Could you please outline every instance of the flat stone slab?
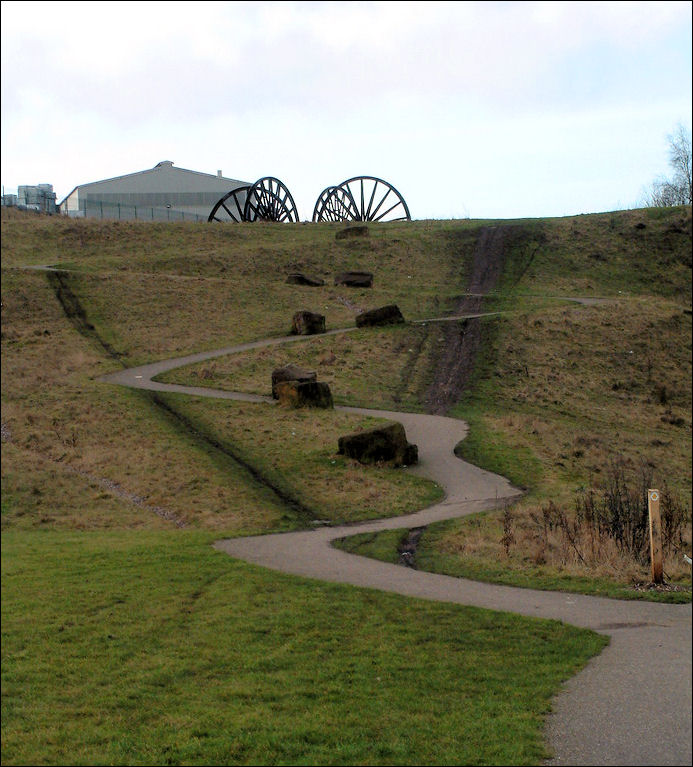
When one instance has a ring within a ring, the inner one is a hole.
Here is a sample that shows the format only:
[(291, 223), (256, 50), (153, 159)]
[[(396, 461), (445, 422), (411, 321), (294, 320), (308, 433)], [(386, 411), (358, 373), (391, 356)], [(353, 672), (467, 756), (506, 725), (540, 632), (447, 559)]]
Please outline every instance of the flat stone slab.
[(320, 314), (304, 310), (295, 313), (292, 320), (292, 334), (299, 335), (308, 335), (324, 333), (326, 329), (325, 320), (325, 316)]
[(337, 231), (335, 235), (335, 239), (338, 240), (348, 239), (369, 236), (369, 230), (367, 225), (357, 225), (355, 226), (351, 226)]
[(363, 312), (356, 316), (355, 320), (357, 327), (374, 326), (405, 323), (404, 318), (398, 306), (393, 304)]
[(275, 369), (272, 373), (271, 379), (272, 383), (272, 395), (274, 399), (278, 399), (277, 385), (286, 381), (309, 382), (313, 382), (317, 381), (317, 373), (300, 367), (295, 365), (289, 365)]
[(291, 380), (277, 383), (276, 388), (278, 404), (294, 408), (310, 407), (330, 409), (334, 407), (332, 395), (328, 384), (324, 382), (312, 381), (302, 381)]
[(351, 271), (336, 274), (334, 282), (335, 285), (343, 285), (353, 287), (371, 287), (373, 283), (373, 274), (369, 272)]
[(396, 422), (386, 425), (340, 437), (338, 441), (338, 453), (354, 459), (364, 464), (389, 463), (395, 466), (408, 466), (418, 462), (418, 450), (417, 446), (407, 441), (405, 430), (401, 423)]

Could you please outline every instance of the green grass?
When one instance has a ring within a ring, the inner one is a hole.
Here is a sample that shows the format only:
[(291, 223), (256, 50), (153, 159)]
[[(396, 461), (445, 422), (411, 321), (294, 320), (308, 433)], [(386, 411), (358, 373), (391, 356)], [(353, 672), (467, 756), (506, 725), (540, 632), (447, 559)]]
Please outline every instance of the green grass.
[[(330, 328), (352, 326), (357, 310), (397, 302), (408, 321), (445, 315), (463, 289), (480, 222), (415, 222), (372, 226), (368, 239), (337, 242), (334, 225), (225, 225), (118, 223), (16, 215), (3, 210), (2, 297), (3, 763), (228, 764), (538, 764), (546, 756), (542, 738), (544, 717), (559, 686), (604, 646), (603, 637), (561, 625), (285, 577), (235, 562), (209, 546), (215, 538), (305, 528), (316, 518), (342, 522), (396, 514), (430, 504), (440, 492), (429, 482), (380, 467), (360, 467), (336, 455), (336, 437), (368, 420), (335, 412), (298, 412), (135, 391), (99, 382), (100, 375), (130, 365), (285, 334), (297, 309), (322, 311)], [(528, 502), (569, 498), (613, 445), (614, 419), (621, 417), (619, 447), (676, 472), (679, 493), (690, 487), (690, 313), (690, 237), (685, 209), (657, 216), (642, 211), (542, 222), (505, 222), (517, 232), (504, 281), (485, 306), (508, 313), (484, 323), (484, 347), (471, 390), (454, 413), (469, 418), (473, 431), (460, 450), (529, 489)], [(272, 365), (286, 360), (316, 368), (341, 403), (419, 410), (440, 350), (440, 328), (431, 324), (346, 334), (278, 348), (183, 371), (188, 381), (267, 392)], [(583, 372), (596, 384), (555, 369), (559, 349), (586, 359), (586, 338), (613, 345), (618, 338), (640, 345), (667, 374), (666, 404), (657, 400), (646, 355), (589, 365)], [(453, 524), (442, 529), (429, 566), (460, 567)], [(545, 297), (585, 292), (623, 297), (604, 313)], [(353, 292), (332, 285), (333, 273), (349, 269), (374, 271), (374, 289)], [(65, 268), (60, 288), (84, 313), (67, 317), (54, 278), (18, 267), (49, 263)], [(484, 555), (475, 577), (493, 579), (507, 563), (491, 550)], [(297, 288), (284, 281), (295, 270), (326, 279), (323, 288)], [(525, 565), (522, 577), (536, 588), (547, 573)], [(488, 538), (496, 535), (499, 518), (489, 514)], [(393, 557), (394, 532), (380, 549)], [(596, 575), (580, 587), (594, 594)]]
[[(308, 522), (315, 519), (341, 524), (388, 516), (398, 516), (428, 506), (442, 498), (443, 492), (434, 482), (414, 476), (403, 470), (380, 466), (367, 467), (338, 454), (338, 440), (340, 436), (377, 425), (381, 420), (325, 409), (292, 409), (268, 404), (251, 405), (176, 395), (158, 395), (199, 435), (204, 434), (209, 441), (234, 454), (246, 465), (252, 466), (266, 481), (286, 498), (295, 499), (308, 513)], [(294, 527), (300, 522), (305, 520), (293, 520)]]
[[(509, 262), (492, 305), (505, 313), (482, 321), (483, 343), (471, 384), (451, 413), (469, 422), (471, 432), (455, 451), (461, 458), (505, 476), (528, 493), (514, 508), (513, 532), (520, 538), (519, 520), (525, 520), (549, 499), (571, 512), (577, 496), (586, 488), (599, 488), (608, 482), (610, 464), (621, 461), (634, 484), (649, 470), (655, 486), (672, 488), (689, 510), (683, 545), (668, 551), (665, 571), (682, 592), (653, 593), (634, 590), (633, 583), (648, 580), (648, 563), (606, 562), (596, 567), (564, 567), (543, 563), (530, 534), (513, 544), (509, 557), (502, 545), (503, 530), (500, 512), (433, 526), (423, 537), (417, 563), (421, 569), (517, 586), (666, 601), (690, 601), (690, 567), (683, 562), (682, 550), (690, 555), (691, 439), (691, 263), (690, 208), (657, 212), (636, 211), (535, 223), (509, 254)], [(387, 533), (339, 545), (389, 562), (396, 558), (397, 535)], [(540, 296), (593, 295), (610, 299), (602, 306), (581, 306), (561, 300), (548, 300)]]
[[(683, 541), (667, 552), (665, 569), (671, 582), (688, 589), (688, 596), (659, 595), (653, 598), (690, 599), (690, 567), (683, 562), (682, 551), (691, 554), (691, 334), (690, 209), (671, 209), (653, 218), (642, 211), (545, 223), (542, 246), (535, 250), (530, 266), (522, 263), (522, 253), (513, 253), (506, 275), (521, 275), (505, 282), (498, 299), (503, 305), (513, 304), (516, 311), (483, 321), (485, 339), (472, 384), (452, 412), (470, 423), (470, 435), (455, 451), (462, 458), (506, 476), (529, 492), (513, 511), (517, 519), (526, 519), (550, 499), (571, 513), (578, 495), (589, 487), (598, 492), (610, 481), (612, 465), (619, 462), (634, 487), (648, 474), (653, 487), (669, 487), (688, 510)], [(426, 561), (437, 569), (492, 581), (508, 578), (535, 588), (565, 588), (587, 593), (630, 594), (631, 581), (646, 581), (649, 564), (604, 562), (604, 567), (555, 569), (537, 562), (543, 557), (528, 538), (515, 547), (515, 561), (509, 561), (500, 543), (498, 514), (490, 516), (478, 534), (496, 545), (470, 551), (469, 523), (462, 520), (444, 527)], [(525, 295), (575, 293), (577, 287), (585, 295), (606, 296), (604, 305), (586, 306), (558, 302), (539, 311), (527, 307)]]
[[(467, 551), (463, 557), (456, 551), (448, 551), (448, 538), (464, 532), (500, 539), (504, 532), (493, 515), (484, 514), (462, 520), (455, 520), (434, 524), (425, 530), (418, 542), (415, 557), (415, 567), (419, 570), (520, 588), (524, 588), (577, 593), (616, 599), (655, 601), (672, 604), (682, 604), (691, 602), (690, 583), (678, 583), (682, 590), (659, 591), (634, 589), (630, 584), (620, 582), (612, 577), (599, 577), (592, 574), (582, 576), (556, 568), (532, 566), (520, 557), (497, 559)], [(407, 536), (407, 529), (359, 534), (334, 541), (332, 545), (341, 550), (395, 564), (399, 563), (398, 547)]]
[[(329, 329), (352, 325), (358, 309), (397, 303), (407, 320), (439, 315), (448, 309), (467, 264), (466, 258), (451, 259), (451, 255), (473, 248), (478, 223), (444, 221), (371, 225), (369, 238), (335, 241), (336, 225), (275, 224), (212, 226), (187, 223), (160, 224), (50, 219), (28, 222), (22, 218), (4, 220), (3, 268), (49, 262), (71, 271), (71, 286), (88, 309), (90, 322), (133, 365), (196, 350), (211, 349), (288, 333), (294, 312), (305, 309), (325, 314)], [(333, 286), (335, 273), (350, 270), (374, 272), (372, 289), (353, 289)], [(286, 275), (297, 270), (325, 279), (325, 287), (307, 288), (286, 284)]]
[(234, 354), (176, 369), (157, 377), (157, 381), (245, 392), (267, 396), (271, 394), (271, 371), (288, 364), (294, 364), (317, 373), (318, 380), (327, 384), (330, 388), (335, 404), (362, 407), (376, 407), (401, 411), (419, 411), (421, 398), (430, 382), (428, 359), (440, 343), (440, 332), (434, 325), (406, 324), (387, 327), (356, 330), (343, 334), (311, 336), (294, 343)]
[(400, 564), (398, 548), (409, 531), (400, 529), (401, 530), (387, 530), (375, 533), (363, 533), (333, 540), (331, 545), (340, 550), (358, 555), (372, 558), (392, 564)]
[(633, 210), (531, 222), (525, 244), (516, 250), (505, 274), (503, 290), (527, 295), (582, 296), (592, 295), (621, 296), (648, 296), (654, 294), (679, 300), (690, 306), (691, 290), (690, 205), (677, 208)]
[(211, 549), (209, 533), (119, 532), (12, 532), (3, 535), (2, 666), (3, 764), (538, 764), (546, 755), (540, 735), (543, 718), (561, 683), (604, 646), (606, 638), (553, 621), (531, 620), (495, 612), (420, 601), (382, 593), (284, 576), (235, 561)]

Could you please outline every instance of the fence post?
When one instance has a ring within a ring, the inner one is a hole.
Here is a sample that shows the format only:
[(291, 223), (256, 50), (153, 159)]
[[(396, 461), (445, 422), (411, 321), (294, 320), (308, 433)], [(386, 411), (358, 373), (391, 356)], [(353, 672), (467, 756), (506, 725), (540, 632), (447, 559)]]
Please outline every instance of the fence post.
[(660, 505), (660, 495), (658, 489), (648, 489), (649, 530), (650, 534), (651, 564), (652, 582), (656, 584), (663, 584), (663, 577), (662, 545)]

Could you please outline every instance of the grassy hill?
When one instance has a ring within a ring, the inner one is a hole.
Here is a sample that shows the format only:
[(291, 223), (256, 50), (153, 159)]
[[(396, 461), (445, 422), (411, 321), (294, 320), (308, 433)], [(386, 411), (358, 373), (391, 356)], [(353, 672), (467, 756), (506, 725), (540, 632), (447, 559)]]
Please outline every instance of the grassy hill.
[[(549, 502), (572, 509), (578, 489), (597, 488), (613, 457), (634, 482), (643, 465), (685, 505), (690, 497), (691, 359), (691, 214), (685, 208), (623, 212), (545, 221), (427, 221), (372, 225), (368, 237), (336, 240), (337, 225), (221, 225), (100, 222), (2, 212), (3, 759), (4, 763), (231, 764), (539, 763), (545, 754), (540, 727), (557, 686), (603, 646), (603, 638), (553, 622), (533, 621), (281, 577), (213, 553), (209, 544), (218, 537), (302, 528), (318, 519), (338, 522), (401, 514), (437, 500), (439, 488), (405, 473), (351, 463), (336, 454), (338, 436), (372, 421), (338, 412), (280, 411), (276, 408), (135, 391), (101, 383), (99, 376), (122, 367), (287, 333), (295, 310), (324, 313), (329, 328), (350, 327), (360, 310), (396, 302), (408, 321), (438, 318), (454, 312), (466, 294), (481, 229), (501, 227), (508, 232), (500, 281), (479, 308), (499, 314), (478, 321), (480, 344), (468, 385), (451, 411), (473, 425), (459, 452), (529, 489), (511, 524), (502, 512), (472, 522), (478, 546), (471, 547), (463, 522), (432, 532), (428, 567), (456, 568), (472, 549), (478, 577), (497, 578), (511, 570), (530, 580), (545, 577), (535, 538), (521, 545), (521, 512), (531, 520)], [(173, 371), (171, 379), (268, 394), (272, 368), (289, 361), (316, 369), (340, 403), (413, 410), (424, 408), (452, 339), (469, 331), (469, 324), (428, 322), (331, 336)], [(571, 588), (581, 579), (631, 586), (635, 572), (572, 572)], [(336, 271), (373, 271), (373, 289), (334, 287)], [(326, 280), (322, 288), (287, 285), (285, 275), (297, 270)], [(589, 307), (564, 300), (588, 295), (610, 299)], [(678, 540), (690, 550), (690, 504)], [(519, 542), (497, 550), (504, 523)], [(60, 267), (59, 273), (25, 268), (45, 264)], [(511, 702), (499, 692), (518, 690)]]

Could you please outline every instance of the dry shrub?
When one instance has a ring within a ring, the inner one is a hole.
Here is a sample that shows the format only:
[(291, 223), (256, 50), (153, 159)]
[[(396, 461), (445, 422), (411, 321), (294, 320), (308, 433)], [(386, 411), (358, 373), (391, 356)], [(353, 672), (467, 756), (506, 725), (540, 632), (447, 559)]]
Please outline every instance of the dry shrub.
[[(529, 510), (522, 534), (516, 536), (535, 564), (581, 571), (596, 575), (627, 577), (633, 581), (642, 580), (650, 561), (648, 491), (653, 485), (652, 469), (646, 464), (641, 465), (638, 472), (629, 471), (625, 462), (619, 459), (609, 465), (601, 486), (580, 491), (576, 496), (572, 514), (551, 500), (539, 509)], [(665, 573), (670, 579), (679, 579), (689, 574), (691, 568), (684, 563), (683, 556), (691, 547), (691, 510), (663, 484), (660, 505)], [(509, 537), (504, 525), (504, 546)]]

